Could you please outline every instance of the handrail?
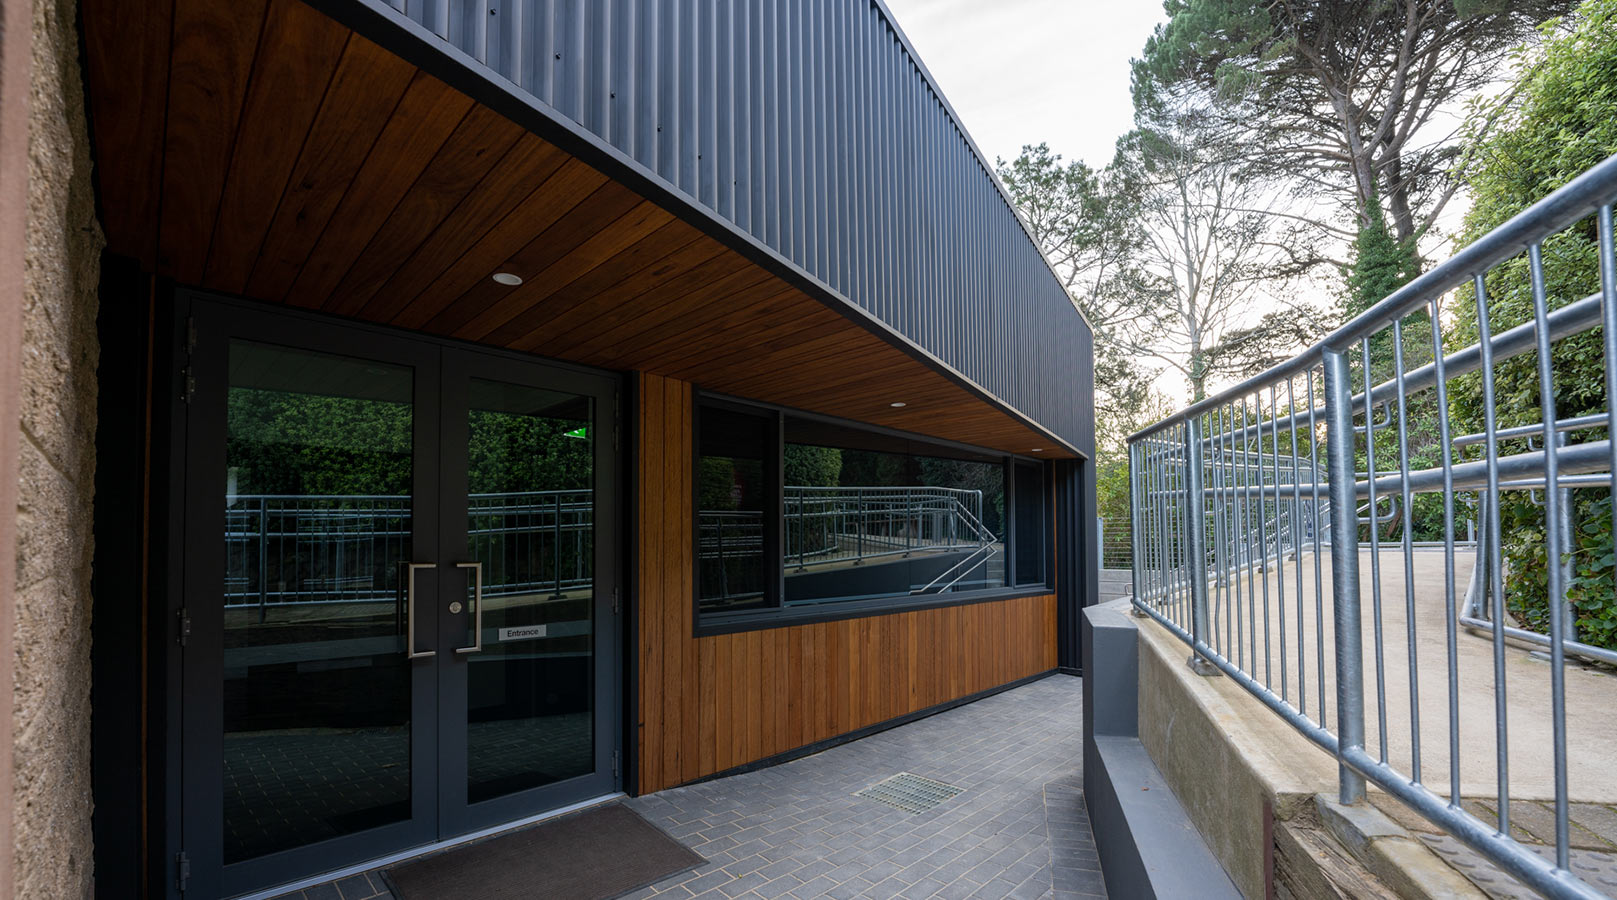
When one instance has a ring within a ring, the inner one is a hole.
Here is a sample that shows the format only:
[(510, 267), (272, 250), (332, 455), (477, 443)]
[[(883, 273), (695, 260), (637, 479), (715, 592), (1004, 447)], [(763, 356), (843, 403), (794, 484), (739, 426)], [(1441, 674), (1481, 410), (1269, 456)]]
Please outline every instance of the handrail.
[[(1133, 607), (1188, 643), (1196, 672), (1229, 676), (1339, 762), (1339, 798), (1360, 803), (1372, 782), (1535, 890), (1555, 898), (1603, 896), (1570, 867), (1569, 715), (1564, 662), (1571, 656), (1617, 662), (1617, 652), (1579, 642), (1577, 611), (1569, 599), (1580, 532), (1574, 490), (1604, 489), (1617, 505), (1617, 260), (1612, 208), (1617, 199), (1617, 156), (1611, 156), (1290, 359), (1171, 415), (1129, 437)], [(1530, 706), (1550, 709), (1549, 751), (1556, 836), (1554, 859), (1546, 859), (1511, 838), (1510, 688), (1506, 673), (1506, 640), (1535, 643), (1549, 651), (1548, 690)], [(1499, 509), (1511, 491), (1525, 491), (1542, 509), (1543, 529), (1524, 532), (1543, 542), (1545, 635), (1507, 624), (1505, 589), (1530, 600), (1534, 582), (1507, 572)], [(1494, 813), (1482, 820), (1461, 804), (1459, 709), (1467, 692), (1490, 692), (1496, 726)], [(1594, 213), (1600, 292), (1552, 310), (1544, 270), (1543, 243)], [(1559, 416), (1562, 340), (1599, 330), (1605, 409)], [(1495, 332), (1486, 274), (1526, 252), (1530, 319)], [(1447, 788), (1427, 780), (1421, 718), (1423, 681), (1447, 693)], [(1536, 375), (1537, 424), (1500, 426), (1495, 395), (1507, 361), (1514, 391), (1526, 366)], [(1468, 286), (1477, 315), (1477, 341), (1456, 351), (1445, 348), (1437, 298)], [(1466, 392), (1480, 391), (1481, 432), (1455, 435), (1450, 386), (1464, 375)], [(1469, 589), (1458, 570), (1460, 513), (1475, 503), (1479, 528)], [(1408, 723), (1389, 712), (1387, 661), (1407, 654)], [(1460, 681), (1461, 658), (1474, 653), (1490, 656), (1494, 675), (1488, 684)], [(1405, 729), (1411, 747), (1406, 770), (1391, 760), (1388, 733), (1393, 724)], [(1435, 655), (1417, 640), (1417, 625), (1444, 629), (1443, 651)], [(1503, 453), (1501, 443), (1526, 440), (1527, 452)], [(1479, 445), (1482, 458), (1461, 458), (1460, 449)], [(1431, 362), (1409, 369), (1408, 349)], [(1467, 632), (1489, 636), (1489, 643), (1464, 643)], [(1572, 444), (1569, 433), (1605, 428)], [(1375, 741), (1367, 741), (1369, 715), (1376, 717)]]

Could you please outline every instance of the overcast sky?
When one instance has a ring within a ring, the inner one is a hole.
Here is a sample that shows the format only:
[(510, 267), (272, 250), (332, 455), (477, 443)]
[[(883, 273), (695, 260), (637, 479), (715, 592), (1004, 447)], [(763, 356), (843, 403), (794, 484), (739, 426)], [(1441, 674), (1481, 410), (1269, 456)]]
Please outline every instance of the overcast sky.
[(1013, 159), (1023, 144), (1047, 142), (1054, 152), (1099, 166), (1110, 160), (1116, 138), (1129, 129), (1132, 119), (1128, 69), (1129, 58), (1139, 55), (1155, 24), (1165, 19), (1160, 0), (886, 0), (891, 12), (986, 156)]

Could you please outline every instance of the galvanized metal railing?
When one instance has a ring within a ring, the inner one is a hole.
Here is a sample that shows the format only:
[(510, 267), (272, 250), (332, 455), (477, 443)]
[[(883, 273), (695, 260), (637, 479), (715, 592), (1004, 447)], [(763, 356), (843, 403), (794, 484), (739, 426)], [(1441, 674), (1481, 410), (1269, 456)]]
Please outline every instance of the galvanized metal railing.
[[(1134, 607), (1189, 644), (1197, 671), (1229, 676), (1337, 760), (1340, 801), (1362, 802), (1369, 783), (1398, 799), (1528, 885), (1551, 897), (1603, 897), (1569, 867), (1569, 757), (1566, 665), (1569, 654), (1610, 661), (1609, 651), (1578, 644), (1570, 603), (1571, 490), (1612, 492), (1617, 456), (1617, 260), (1612, 239), (1617, 164), (1615, 155), (1411, 282), (1292, 359), (1130, 437)], [(1511, 838), (1511, 722), (1548, 706), (1550, 748), (1542, 775), (1554, 798), (1555, 848), (1550, 859)], [(1529, 590), (1503, 557), (1500, 497), (1511, 491), (1529, 491), (1541, 504), (1547, 635), (1509, 626), (1506, 592)], [(1461, 716), (1491, 718), (1495, 740), (1482, 798), (1496, 811), (1481, 819), (1462, 805)], [(1545, 283), (1545, 243), (1567, 232), (1595, 245), (1586, 280), (1599, 288), (1586, 298), (1552, 296)], [(1516, 639), (1532, 640), (1549, 651), (1548, 689), (1512, 707), (1506, 662)], [(1599, 333), (1578, 346), (1597, 346), (1604, 384), (1572, 384), (1554, 350), (1576, 336)], [(1526, 321), (1495, 331), (1489, 276), (1503, 285), (1520, 270)], [(1435, 684), (1446, 696), (1446, 743), (1422, 753), (1422, 695)], [(1477, 318), (1476, 343), (1455, 351), (1445, 346), (1444, 299), (1469, 306)], [(1498, 384), (1505, 375), (1531, 385), (1532, 413), (1501, 423)], [(1479, 404), (1484, 422), (1476, 435), (1458, 435), (1452, 400)], [(1604, 408), (1565, 420), (1557, 413), (1561, 397), (1604, 397)], [(1471, 559), (1460, 538), (1473, 509), (1481, 525), (1472, 579), (1458, 571)], [(1459, 659), (1489, 659), (1490, 677), (1461, 682)], [(1446, 753), (1447, 769), (1431, 784), (1422, 762)], [(1442, 628), (1441, 644), (1419, 638), (1429, 628)], [(1397, 759), (1389, 750), (1389, 731), (1399, 732)], [(1461, 710), (1462, 687), (1467, 698), (1489, 699)]]
[(1133, 564), (1133, 543), (1131, 535), (1131, 523), (1127, 521), (1110, 521), (1103, 518), (1097, 518), (1097, 526), (1099, 533), (1097, 542), (1102, 568), (1122, 570), (1131, 568)]
[[(225, 606), (261, 609), (298, 604), (335, 603), (395, 603), (398, 560), (410, 559), (411, 497), (389, 495), (235, 495), (226, 508)], [(556, 596), (592, 583), (593, 495), (589, 490), (472, 494), (468, 499), (470, 556), (484, 562), (484, 597), (539, 593)]]

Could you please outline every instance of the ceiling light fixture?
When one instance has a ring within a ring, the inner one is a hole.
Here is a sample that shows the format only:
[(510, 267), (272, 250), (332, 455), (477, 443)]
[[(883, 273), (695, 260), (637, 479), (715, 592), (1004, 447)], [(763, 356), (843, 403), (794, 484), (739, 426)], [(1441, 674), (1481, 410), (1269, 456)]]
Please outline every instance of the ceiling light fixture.
[(907, 403), (902, 401), (891, 402), (890, 405), (893, 408), (902, 408), (908, 405)]
[(1043, 448), (1033, 448), (1032, 447), (1031, 452), (1043, 452)]
[(497, 272), (492, 275), (492, 280), (502, 285), (513, 286), (517, 286), (523, 284), (523, 279), (519, 276), (512, 273), (504, 272)]

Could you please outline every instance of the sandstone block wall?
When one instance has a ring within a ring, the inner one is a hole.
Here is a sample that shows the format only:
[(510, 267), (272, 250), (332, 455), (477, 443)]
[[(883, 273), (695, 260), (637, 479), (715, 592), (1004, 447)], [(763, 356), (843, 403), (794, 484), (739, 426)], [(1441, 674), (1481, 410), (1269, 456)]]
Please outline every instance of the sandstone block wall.
[(15, 886), (19, 898), (78, 898), (92, 895), (90, 721), (90, 589), (98, 343), (95, 324), (102, 235), (96, 222), (75, 1), (34, 0), (20, 416), (19, 461), (14, 707)]

